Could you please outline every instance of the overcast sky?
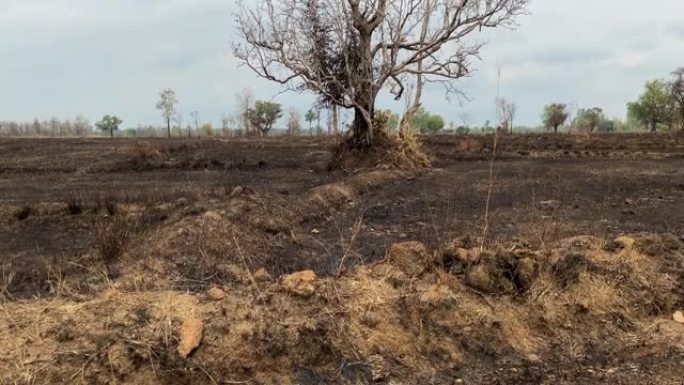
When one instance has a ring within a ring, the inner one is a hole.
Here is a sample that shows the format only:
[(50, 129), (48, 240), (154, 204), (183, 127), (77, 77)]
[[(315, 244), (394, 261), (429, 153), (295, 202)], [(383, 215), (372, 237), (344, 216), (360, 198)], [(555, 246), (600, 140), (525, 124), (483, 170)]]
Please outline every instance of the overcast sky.
[[(94, 121), (106, 113), (120, 116), (128, 128), (140, 124), (160, 124), (160, 118), (154, 108), (159, 90), (166, 87), (176, 89), (184, 116), (197, 109), (202, 119), (218, 125), (222, 114), (234, 112), (236, 91), (250, 87), (258, 99), (276, 99), (287, 108), (293, 106), (305, 111), (312, 100), (310, 96), (293, 94), (277, 95), (279, 87), (260, 79), (238, 64), (231, 54), (233, 0), (0, 0), (0, 120), (24, 120), (72, 117), (80, 113)], [(480, 36), (489, 42), (475, 66), (478, 72), (460, 83), (469, 100), (447, 100), (441, 88), (430, 88), (424, 100), (427, 108), (459, 123), (461, 114), (468, 113), (473, 124), (480, 125), (486, 120), (494, 120), (494, 101), (497, 90), (497, 63), (502, 68), (501, 94), (518, 104), (518, 124), (537, 125), (544, 104), (557, 101), (584, 107), (602, 106), (609, 116), (624, 117), (626, 103), (638, 96), (646, 80), (667, 76), (675, 68), (684, 65), (684, 0), (531, 0), (530, 16), (521, 17), (516, 31), (500, 30)], [(380, 104), (400, 110), (401, 104), (392, 104), (386, 96)]]

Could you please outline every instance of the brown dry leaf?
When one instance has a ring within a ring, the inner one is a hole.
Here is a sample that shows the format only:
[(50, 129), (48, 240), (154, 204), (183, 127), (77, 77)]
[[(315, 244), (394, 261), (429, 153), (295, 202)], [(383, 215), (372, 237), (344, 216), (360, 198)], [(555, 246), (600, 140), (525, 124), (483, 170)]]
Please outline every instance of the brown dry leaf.
[(684, 311), (678, 311), (673, 314), (673, 320), (681, 324), (684, 324)]
[(180, 342), (178, 348), (178, 352), (181, 357), (185, 358), (200, 345), (203, 334), (203, 320), (196, 318), (188, 318), (183, 321), (182, 327), (181, 325)]

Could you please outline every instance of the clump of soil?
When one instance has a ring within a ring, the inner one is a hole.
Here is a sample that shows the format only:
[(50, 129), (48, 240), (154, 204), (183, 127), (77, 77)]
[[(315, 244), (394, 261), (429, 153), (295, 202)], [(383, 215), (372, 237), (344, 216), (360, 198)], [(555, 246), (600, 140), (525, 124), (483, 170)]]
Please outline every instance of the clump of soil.
[[(112, 282), (109, 289), (79, 300), (64, 298), (5, 303), (0, 318), (0, 336), (3, 342), (1, 381), (11, 383), (29, 378), (33, 384), (78, 381), (92, 383), (217, 383), (221, 381), (262, 384), (303, 383), (351, 384), (381, 382), (400, 384), (430, 383), (443, 384), (480, 379), (478, 369), (500, 359), (534, 365), (544, 356), (545, 363), (557, 365), (584, 357), (597, 365), (615, 355), (624, 360), (628, 345), (654, 352), (684, 343), (682, 325), (673, 320), (677, 283), (669, 270), (671, 259), (684, 260), (683, 249), (673, 242), (663, 249), (666, 253), (643, 254), (637, 245), (614, 252), (589, 242), (582, 252), (570, 249), (532, 250), (515, 245), (495, 250), (480, 250), (467, 241), (457, 240), (434, 252), (416, 241), (392, 245), (384, 262), (358, 266), (336, 277), (320, 277), (308, 270), (278, 278), (245, 263), (232, 266), (240, 280), (213, 286), (205, 293), (188, 294), (158, 285), (155, 290), (133, 289), (125, 279)], [(218, 231), (216, 214), (205, 214), (202, 222), (187, 222), (177, 230), (199, 226)], [(534, 382), (540, 374), (508, 372), (499, 374), (512, 381)], [(657, 239), (667, 243), (670, 236), (638, 235), (633, 245)], [(171, 271), (144, 272), (154, 280)]]

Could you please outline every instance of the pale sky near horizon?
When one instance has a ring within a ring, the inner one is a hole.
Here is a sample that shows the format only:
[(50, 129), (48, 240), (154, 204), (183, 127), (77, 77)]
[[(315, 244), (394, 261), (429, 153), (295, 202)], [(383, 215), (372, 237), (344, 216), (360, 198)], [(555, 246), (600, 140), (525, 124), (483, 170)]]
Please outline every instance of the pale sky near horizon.
[[(235, 93), (248, 86), (259, 99), (274, 99), (286, 108), (293, 107), (305, 112), (313, 99), (312, 95), (278, 94), (280, 87), (259, 78), (237, 62), (231, 55), (234, 0), (0, 0), (0, 120), (24, 120), (74, 117), (81, 113), (94, 122), (105, 114), (117, 114), (128, 128), (141, 124), (161, 124), (161, 118), (154, 108), (160, 88), (170, 87), (176, 90), (184, 117), (197, 110), (203, 120), (219, 125), (221, 115), (235, 111)], [(497, 89), (497, 64), (502, 68), (500, 94), (518, 104), (517, 124), (538, 125), (543, 105), (552, 102), (563, 102), (581, 107), (601, 106), (610, 117), (624, 117), (626, 103), (636, 98), (647, 80), (666, 77), (673, 70), (684, 65), (684, 1), (680, 0), (531, 0), (530, 14), (519, 19), (516, 30), (497, 30), (478, 37), (489, 41), (475, 65), (476, 73), (461, 82), (462, 89), (469, 97), (467, 101), (446, 100), (442, 88), (430, 87), (423, 102), (428, 109), (458, 123), (465, 112), (475, 126), (495, 118), (494, 105)], [(381, 106), (401, 110), (402, 105), (383, 96)]]

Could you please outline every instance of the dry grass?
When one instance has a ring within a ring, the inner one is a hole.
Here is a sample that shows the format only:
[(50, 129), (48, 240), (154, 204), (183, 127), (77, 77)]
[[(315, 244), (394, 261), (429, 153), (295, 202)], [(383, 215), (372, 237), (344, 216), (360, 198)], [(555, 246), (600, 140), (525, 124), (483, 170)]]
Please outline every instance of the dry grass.
[(106, 218), (98, 218), (95, 223), (94, 232), (94, 243), (103, 261), (107, 264), (111, 264), (117, 262), (126, 249), (133, 236), (137, 231), (137, 222), (127, 217), (110, 217)]
[[(422, 274), (410, 279), (392, 263), (364, 266), (317, 282), (315, 295), (304, 298), (282, 289), (276, 280), (231, 285), (222, 301), (208, 301), (204, 296), (168, 291), (120, 292), (115, 285), (85, 301), (75, 302), (67, 297), (26, 302), (5, 302), (0, 309), (0, 325), (14, 325), (12, 330), (0, 327), (0, 337), (5, 343), (5, 357), (14, 365), (4, 367), (0, 380), (45, 383), (56, 378), (68, 378), (75, 382), (115, 381), (129, 383), (172, 383), (180, 378), (167, 375), (179, 368), (195, 368), (182, 374), (187, 381), (203, 382), (222, 379), (221, 373), (230, 373), (229, 381), (248, 381), (256, 377), (291, 378), (294, 362), (334, 377), (341, 376), (339, 364), (360, 366), (371, 380), (388, 380), (400, 383), (415, 383), (423, 375), (478, 358), (481, 350), (504, 354), (513, 352), (524, 357), (543, 354), (556, 342), (568, 349), (553, 353), (579, 357), (599, 339), (650, 338), (653, 318), (643, 306), (644, 292), (668, 293), (674, 282), (660, 274), (659, 258), (642, 254), (633, 248), (613, 253), (592, 245), (579, 271), (576, 279), (568, 284), (560, 281), (552, 267), (564, 250), (554, 248), (555, 257), (546, 258), (536, 253), (542, 269), (529, 291), (503, 295), (476, 292), (467, 286), (461, 276), (430, 262)], [(204, 342), (188, 361), (176, 357), (179, 325), (188, 317), (199, 318), (206, 324)]]

